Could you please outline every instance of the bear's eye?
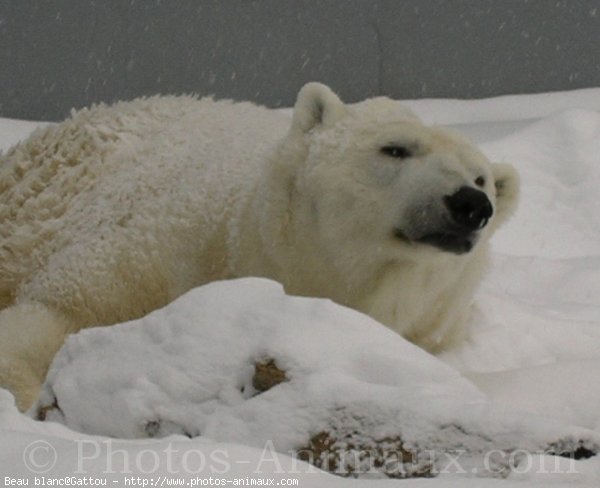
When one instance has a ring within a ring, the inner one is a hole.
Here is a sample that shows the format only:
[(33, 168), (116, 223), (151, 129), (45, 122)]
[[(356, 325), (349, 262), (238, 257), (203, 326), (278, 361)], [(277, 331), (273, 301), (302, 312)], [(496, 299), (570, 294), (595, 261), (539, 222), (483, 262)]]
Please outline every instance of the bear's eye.
[(484, 177), (482, 176), (480, 176), (475, 179), (475, 184), (480, 187), (486, 186), (485, 185), (486, 181)]
[(386, 155), (395, 158), (404, 159), (408, 158), (412, 156), (412, 151), (405, 146), (395, 145), (388, 145), (390, 146), (385, 146), (381, 148), (381, 152)]

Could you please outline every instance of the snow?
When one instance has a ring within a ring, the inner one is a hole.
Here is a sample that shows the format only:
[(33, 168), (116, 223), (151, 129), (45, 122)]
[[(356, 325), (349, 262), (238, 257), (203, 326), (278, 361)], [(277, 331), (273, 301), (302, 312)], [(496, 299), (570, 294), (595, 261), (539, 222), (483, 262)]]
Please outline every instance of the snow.
[(36, 129), (47, 125), (46, 123), (29, 121), (25, 121), (10, 119), (0, 119), (0, 151), (8, 149), (10, 147), (26, 137), (30, 133)]
[[(515, 449), (542, 450), (552, 442), (597, 444), (600, 436), (600, 212), (596, 189), (600, 183), (600, 88), (569, 92), (503, 97), (479, 101), (423, 100), (406, 102), (427, 122), (451, 125), (472, 138), (492, 160), (514, 163), (522, 177), (523, 195), (518, 213), (493, 239), (493, 260), (471, 318), (472, 333), (463, 346), (434, 358), (367, 317), (324, 300), (288, 297), (276, 283), (254, 278), (217, 283), (191, 291), (172, 304), (140, 320), (110, 328), (89, 330), (72, 337), (53, 365), (42, 399), (49, 422), (39, 422), (17, 412), (8, 393), (0, 391), (0, 477), (93, 476), (123, 484), (124, 476), (206, 478), (298, 478), (301, 486), (391, 485), (395, 481), (364, 478), (357, 482), (324, 473), (296, 459), (292, 448), (307, 445), (311, 433), (333, 427), (339, 436), (356, 434), (343, 431), (350, 417), (367, 442), (400, 434), (408, 447), (437, 449), (439, 455), (464, 447), (468, 452), (445, 473), (443, 456), (437, 458), (438, 478), (404, 480), (406, 486), (454, 487), (599, 486), (600, 459), (576, 460), (547, 455), (525, 455), (504, 480), (488, 478)], [(263, 393), (251, 385), (255, 361), (271, 358), (286, 374), (288, 380)], [(31, 131), (38, 124), (0, 119), (0, 147), (4, 149)], [(505, 449), (501, 463), (484, 456), (496, 449)], [(166, 438), (128, 440), (149, 435)]]
[(599, 88), (587, 88), (583, 89), (561, 92), (524, 95), (508, 95), (494, 98), (474, 100), (435, 99), (405, 100), (406, 105), (416, 112), (425, 123), (430, 124), (456, 125), (489, 122), (496, 128), (497, 122), (506, 122), (512, 126), (517, 121), (529, 121), (546, 117), (555, 113), (573, 109), (600, 110)]
[[(366, 316), (336, 305), (330, 301), (286, 296), (281, 286), (269, 280), (250, 278), (232, 281), (216, 282), (192, 291), (170, 305), (139, 320), (112, 327), (85, 330), (70, 338), (53, 364), (41, 402), (51, 406), (56, 395), (62, 413), (57, 418), (78, 430), (117, 437), (139, 437), (145, 433), (138, 430), (151, 420), (165, 423), (177, 433), (200, 434), (224, 441), (233, 435), (238, 442), (262, 445), (272, 438), (284, 452), (296, 443), (306, 442), (307, 422), (302, 417), (314, 417), (318, 425), (321, 405), (337, 407), (337, 399), (365, 401), (370, 396), (381, 398), (379, 406), (418, 407), (424, 403), (435, 403), (440, 413), (457, 404), (482, 402), (483, 396), (456, 372)], [(290, 380), (270, 392), (259, 395), (252, 385), (255, 361), (272, 357)], [(407, 389), (414, 392), (410, 398), (403, 397)], [(368, 389), (368, 395), (356, 394), (362, 389)], [(287, 418), (303, 419), (296, 424)]]

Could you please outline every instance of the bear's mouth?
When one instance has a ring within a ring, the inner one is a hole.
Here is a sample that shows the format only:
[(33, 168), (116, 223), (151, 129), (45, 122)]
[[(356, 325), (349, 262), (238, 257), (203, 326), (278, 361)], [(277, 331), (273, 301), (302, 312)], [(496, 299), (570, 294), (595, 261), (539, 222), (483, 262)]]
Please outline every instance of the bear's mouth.
[(416, 242), (430, 245), (447, 252), (450, 252), (456, 254), (464, 254), (470, 252), (474, 247), (476, 240), (476, 236), (472, 233), (461, 233), (441, 232), (426, 235), (418, 239)]
[(409, 239), (401, 230), (396, 229), (394, 233), (395, 237), (401, 240), (411, 243), (415, 243), (429, 245), (446, 252), (460, 255), (470, 252), (476, 244), (477, 238), (477, 234), (473, 232), (454, 232), (450, 231), (427, 234), (416, 239)]

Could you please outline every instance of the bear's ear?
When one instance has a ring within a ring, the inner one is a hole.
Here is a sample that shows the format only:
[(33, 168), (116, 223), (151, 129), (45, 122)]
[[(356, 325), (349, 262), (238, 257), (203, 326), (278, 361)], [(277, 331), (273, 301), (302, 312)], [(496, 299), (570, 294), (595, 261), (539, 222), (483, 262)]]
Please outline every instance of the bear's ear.
[(346, 113), (346, 107), (334, 92), (330, 88), (323, 84), (315, 82), (311, 82), (303, 86), (298, 95), (294, 110), (292, 125), (292, 129), (304, 133), (321, 124), (325, 126), (333, 124)]
[(494, 177), (496, 192), (496, 221), (498, 225), (507, 220), (515, 211), (519, 200), (520, 184), (520, 179), (518, 174), (514, 167), (508, 164), (498, 163), (492, 163), (492, 172)]

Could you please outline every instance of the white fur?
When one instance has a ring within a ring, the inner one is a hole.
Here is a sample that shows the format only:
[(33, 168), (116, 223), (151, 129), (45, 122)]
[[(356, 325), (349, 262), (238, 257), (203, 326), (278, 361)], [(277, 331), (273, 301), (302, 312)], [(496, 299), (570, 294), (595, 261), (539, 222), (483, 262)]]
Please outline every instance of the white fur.
[[(0, 384), (9, 387), (16, 395), (19, 406), (25, 409), (35, 396), (53, 356), (68, 334), (88, 326), (113, 324), (138, 317), (164, 305), (191, 288), (212, 280), (249, 275), (270, 277), (283, 283), (289, 293), (326, 297), (369, 314), (429, 350), (440, 349), (459, 337), (473, 292), (485, 268), (488, 235), (515, 209), (519, 184), (513, 169), (505, 165), (493, 165), (466, 141), (447, 130), (424, 127), (416, 117), (392, 99), (380, 98), (345, 106), (329, 88), (313, 82), (300, 91), (291, 125), (286, 116), (252, 104), (187, 97), (157, 97), (82, 110), (61, 124), (41, 130), (0, 158), (0, 355)], [(456, 255), (395, 238), (391, 231), (398, 225), (410, 233), (435, 224), (439, 216), (438, 200), (480, 175), (486, 176), (485, 190), (495, 207), (495, 215), (470, 254)], [(408, 161), (395, 161), (380, 153), (380, 145), (393, 142), (419, 146), (419, 153)]]

